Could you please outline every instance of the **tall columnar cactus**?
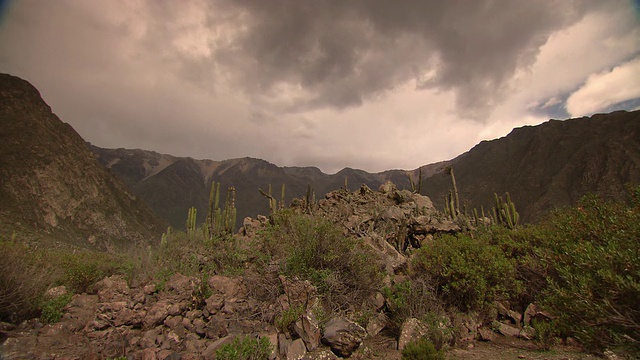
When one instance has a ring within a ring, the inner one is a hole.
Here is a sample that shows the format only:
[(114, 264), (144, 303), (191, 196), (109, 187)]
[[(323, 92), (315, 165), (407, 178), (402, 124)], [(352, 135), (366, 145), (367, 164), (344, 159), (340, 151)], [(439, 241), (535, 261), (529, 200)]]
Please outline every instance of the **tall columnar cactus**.
[(197, 211), (195, 207), (191, 207), (188, 212), (188, 215), (186, 223), (186, 228), (188, 236), (191, 238), (195, 237), (196, 227), (197, 229), (196, 221), (197, 215)]
[(220, 191), (221, 183), (217, 183), (214, 181), (211, 186), (208, 212), (204, 231), (205, 237), (210, 239), (217, 235), (226, 234), (230, 234), (234, 232), (237, 213), (235, 206), (235, 200), (236, 192), (235, 187), (232, 186), (228, 188), (224, 209), (219, 208), (220, 200)]
[(305, 195), (305, 199), (304, 208), (306, 213), (311, 214), (313, 213), (313, 211), (316, 201), (315, 191), (311, 187), (309, 183), (308, 186), (307, 191)]
[(235, 187), (232, 186), (228, 188), (227, 197), (225, 203), (225, 208), (222, 215), (223, 220), (222, 227), (221, 231), (228, 234), (232, 234), (234, 232), (236, 220), (237, 212), (235, 207), (235, 203), (236, 191)]
[(412, 176), (410, 172), (407, 172), (407, 174), (410, 184), (413, 193), (418, 193), (418, 195), (421, 191), (422, 183), (422, 168), (419, 168), (419, 173), (418, 184), (414, 183)]
[(451, 166), (449, 169), (453, 187), (453, 192), (455, 203), (455, 213), (456, 217), (461, 214), (460, 213), (460, 205), (459, 201), (458, 190), (455, 177), (453, 168)]
[(494, 192), (495, 206), (493, 209), (493, 215), (492, 219), (494, 223), (502, 225), (510, 229), (514, 229), (517, 227), (519, 219), (519, 215), (515, 208), (515, 204), (511, 200), (509, 193), (505, 194), (506, 198), (506, 202)]
[(210, 192), (208, 211), (206, 221), (206, 226), (205, 226), (208, 230), (207, 238), (211, 238), (214, 234), (216, 230), (216, 221), (219, 220), (219, 201), (220, 185), (222, 184), (212, 181)]
[(281, 190), (281, 199), (279, 205), (279, 209), (284, 209), (285, 207), (285, 185), (283, 182)]
[(268, 186), (268, 190), (266, 193), (261, 189), (259, 187), (259, 192), (264, 196), (268, 198), (269, 202), (270, 211), (270, 215), (274, 215), (276, 212), (278, 208), (277, 200), (272, 196), (272, 188), (270, 183)]

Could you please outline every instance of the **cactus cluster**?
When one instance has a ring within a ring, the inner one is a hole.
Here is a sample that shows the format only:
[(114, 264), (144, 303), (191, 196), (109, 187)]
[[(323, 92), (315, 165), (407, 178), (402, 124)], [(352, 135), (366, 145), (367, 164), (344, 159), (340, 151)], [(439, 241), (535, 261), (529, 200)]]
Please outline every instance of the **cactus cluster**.
[(285, 190), (286, 188), (283, 182), (281, 189), (281, 197), (279, 203), (272, 194), (272, 187), (270, 183), (268, 186), (267, 192), (265, 192), (260, 188), (258, 189), (261, 194), (267, 198), (269, 202), (270, 214), (271, 215), (275, 214), (278, 210), (284, 209), (285, 205)]
[(191, 207), (188, 211), (188, 215), (186, 223), (186, 227), (187, 235), (191, 238), (195, 237), (195, 232), (197, 228), (196, 220), (197, 216), (197, 210), (195, 207)]
[(206, 238), (212, 238), (213, 236), (225, 234), (231, 234), (234, 232), (237, 213), (235, 206), (236, 191), (234, 186), (228, 188), (225, 204), (223, 209), (219, 208), (220, 196), (220, 188), (221, 184), (213, 181), (211, 186), (208, 210), (205, 227), (204, 225), (203, 230)]
[(514, 229), (517, 227), (519, 219), (519, 215), (515, 208), (515, 204), (511, 200), (509, 193), (505, 193), (506, 201), (503, 201), (502, 197), (494, 193), (495, 203), (495, 207), (493, 208), (492, 219), (492, 223), (502, 225), (510, 229)]
[(414, 182), (410, 172), (407, 173), (411, 188), (413, 193), (417, 193), (420, 194), (422, 186), (422, 168), (419, 168), (419, 175), (417, 185)]
[(304, 211), (309, 214), (312, 214), (313, 212), (314, 207), (316, 203), (316, 197), (315, 190), (312, 189), (310, 184), (308, 184), (307, 192), (306, 192), (305, 196)]

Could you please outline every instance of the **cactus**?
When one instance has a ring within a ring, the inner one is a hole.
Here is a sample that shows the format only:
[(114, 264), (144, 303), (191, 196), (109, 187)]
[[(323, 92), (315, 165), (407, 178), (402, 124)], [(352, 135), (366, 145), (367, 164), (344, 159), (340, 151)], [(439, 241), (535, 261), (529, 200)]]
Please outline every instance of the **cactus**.
[(455, 216), (460, 215), (460, 211), (458, 191), (453, 168), (451, 167), (449, 170), (452, 181), (453, 189), (453, 193), (455, 197)]
[(224, 233), (231, 234), (234, 232), (236, 220), (237, 212), (235, 206), (235, 200), (236, 192), (235, 187), (232, 186), (228, 188), (227, 197), (225, 203), (225, 208), (222, 215), (223, 220), (220, 231)]
[(285, 206), (285, 185), (283, 182), (281, 190), (281, 200), (279, 205), (279, 209), (283, 209)]
[(309, 183), (308, 185), (307, 192), (306, 191), (304, 208), (306, 213), (311, 214), (313, 213), (313, 209), (315, 205), (316, 201), (315, 192), (311, 187)]
[(423, 169), (419, 168), (419, 177), (417, 185), (414, 182), (410, 172), (407, 172), (407, 174), (410, 184), (411, 188), (413, 193), (418, 193), (418, 195), (421, 191), (422, 181), (422, 170)]
[(195, 233), (197, 225), (196, 226), (197, 210), (195, 207), (191, 207), (188, 212), (188, 215), (186, 223), (186, 228), (188, 236), (192, 239), (195, 237)]
[(209, 203), (208, 211), (206, 221), (206, 226), (204, 226), (208, 229), (208, 233), (204, 235), (207, 238), (211, 238), (215, 232), (216, 228), (216, 224), (219, 219), (219, 202), (220, 184), (213, 181), (211, 185)]
[(162, 234), (161, 240), (160, 244), (161, 248), (165, 248), (168, 246), (168, 242), (171, 234), (171, 227), (167, 227), (167, 232)]
[(270, 183), (268, 186), (268, 192), (265, 193), (262, 189), (259, 188), (259, 192), (264, 196), (268, 198), (270, 210), (270, 215), (274, 215), (276, 212), (278, 208), (277, 201), (272, 195), (272, 188)]
[(211, 186), (208, 212), (206, 222), (203, 231), (205, 238), (211, 239), (215, 236), (223, 234), (231, 234), (234, 232), (237, 213), (235, 206), (235, 200), (236, 192), (235, 187), (232, 186), (228, 188), (224, 209), (219, 208), (220, 200), (220, 189), (221, 183), (217, 183), (214, 181)]
[(511, 200), (509, 193), (505, 193), (506, 202), (494, 192), (495, 206), (493, 209), (493, 213), (492, 220), (493, 223), (502, 225), (510, 229), (514, 229), (517, 227), (519, 219), (519, 215), (515, 208), (515, 204)]

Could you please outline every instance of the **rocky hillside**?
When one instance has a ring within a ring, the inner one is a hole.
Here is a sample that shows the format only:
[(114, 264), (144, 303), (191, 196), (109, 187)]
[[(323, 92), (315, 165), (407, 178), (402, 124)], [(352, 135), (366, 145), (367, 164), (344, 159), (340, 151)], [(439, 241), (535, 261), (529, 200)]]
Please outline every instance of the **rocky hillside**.
[[(451, 161), (462, 202), (467, 201), (470, 209), (474, 207), (489, 209), (494, 203), (494, 193), (509, 192), (524, 222), (534, 222), (554, 208), (575, 205), (578, 200), (587, 193), (597, 194), (610, 199), (619, 199), (623, 196), (625, 184), (640, 184), (640, 111), (629, 112), (619, 111), (612, 113), (562, 121), (551, 120), (540, 125), (517, 128), (505, 137), (490, 141), (484, 141)], [(423, 193), (427, 195), (442, 209), (444, 197), (452, 186), (450, 176), (446, 172), (427, 178), (423, 185)]]
[(10, 236), (14, 232), (21, 234), (28, 233), (58, 239), (77, 245), (106, 249), (112, 248), (116, 244), (144, 242), (158, 239), (165, 225), (140, 199), (127, 191), (124, 185), (100, 165), (83, 140), (68, 124), (62, 122), (52, 111), (32, 85), (22, 79), (6, 74), (0, 74), (0, 137), (3, 141), (0, 145), (0, 220), (2, 231)]

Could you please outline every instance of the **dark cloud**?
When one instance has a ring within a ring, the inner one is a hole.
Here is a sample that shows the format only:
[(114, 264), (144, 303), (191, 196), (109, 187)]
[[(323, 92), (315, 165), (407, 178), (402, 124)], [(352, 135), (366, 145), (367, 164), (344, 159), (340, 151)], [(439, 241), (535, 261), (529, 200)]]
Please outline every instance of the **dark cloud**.
[[(587, 2), (555, 1), (381, 1), (291, 1), (268, 2), (256, 0), (225, 2), (223, 8), (244, 14), (243, 29), (229, 46), (218, 48), (216, 58), (246, 91), (256, 95), (271, 94), (279, 83), (297, 84), (311, 94), (296, 110), (327, 107), (342, 108), (361, 105), (363, 101), (391, 89), (400, 83), (415, 79), (418, 88), (432, 88), (456, 91), (459, 109), (471, 118), (483, 114), (508, 86), (508, 81), (519, 66), (527, 66), (534, 61), (538, 50), (552, 32), (578, 20), (583, 15)], [(422, 74), (428, 74), (429, 78), (423, 79)]]

